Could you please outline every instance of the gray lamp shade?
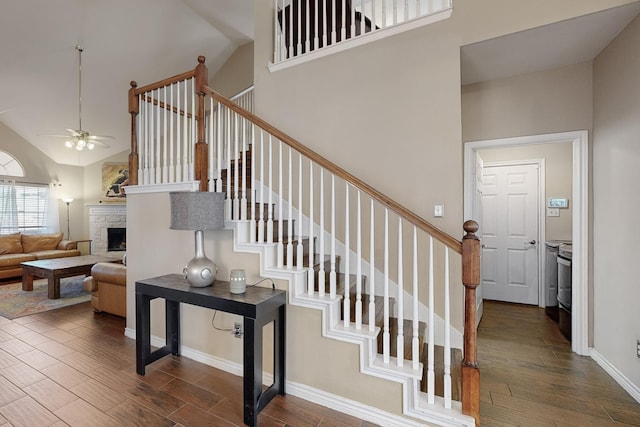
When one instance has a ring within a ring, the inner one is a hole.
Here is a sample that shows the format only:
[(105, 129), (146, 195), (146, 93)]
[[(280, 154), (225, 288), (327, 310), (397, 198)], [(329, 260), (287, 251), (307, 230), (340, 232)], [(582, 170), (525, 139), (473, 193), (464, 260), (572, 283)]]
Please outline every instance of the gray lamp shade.
[(171, 218), (170, 229), (179, 230), (215, 230), (224, 228), (224, 193), (212, 192), (170, 192)]

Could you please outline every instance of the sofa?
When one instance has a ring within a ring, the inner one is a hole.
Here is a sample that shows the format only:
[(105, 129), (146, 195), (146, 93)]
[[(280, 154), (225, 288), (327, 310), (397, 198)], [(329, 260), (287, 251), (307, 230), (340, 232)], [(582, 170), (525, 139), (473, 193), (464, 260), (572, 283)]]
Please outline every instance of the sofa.
[(94, 265), (91, 270), (91, 276), (84, 278), (84, 289), (92, 292), (91, 304), (95, 312), (105, 312), (126, 318), (126, 265), (106, 262), (99, 262)]
[(20, 264), (25, 261), (29, 261), (67, 257), (79, 256), (81, 254), (75, 241), (63, 240), (63, 233), (43, 234), (24, 234), (19, 232), (5, 235), (0, 235), (0, 279), (19, 277), (22, 275), (22, 268)]

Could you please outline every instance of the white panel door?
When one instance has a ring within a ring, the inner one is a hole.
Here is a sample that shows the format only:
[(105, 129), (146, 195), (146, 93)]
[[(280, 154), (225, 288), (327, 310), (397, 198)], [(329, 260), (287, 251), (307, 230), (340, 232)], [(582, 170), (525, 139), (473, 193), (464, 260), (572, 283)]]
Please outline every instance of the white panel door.
[(484, 299), (538, 305), (539, 280), (538, 275), (538, 252), (539, 196), (538, 165), (534, 164), (492, 166), (485, 163), (483, 170), (482, 195), (482, 257), (481, 280)]

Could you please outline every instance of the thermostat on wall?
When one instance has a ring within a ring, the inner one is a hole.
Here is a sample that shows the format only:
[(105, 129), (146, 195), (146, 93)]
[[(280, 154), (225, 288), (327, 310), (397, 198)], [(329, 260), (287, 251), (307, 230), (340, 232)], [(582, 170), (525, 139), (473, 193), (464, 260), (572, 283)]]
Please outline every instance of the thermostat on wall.
[(566, 198), (552, 198), (548, 199), (548, 208), (568, 208), (568, 199)]

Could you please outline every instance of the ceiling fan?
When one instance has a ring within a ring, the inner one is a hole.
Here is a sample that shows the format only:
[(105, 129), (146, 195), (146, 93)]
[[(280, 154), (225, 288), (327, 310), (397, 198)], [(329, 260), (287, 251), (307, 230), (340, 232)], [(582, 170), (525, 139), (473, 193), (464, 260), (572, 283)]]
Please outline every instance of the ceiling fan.
[(75, 48), (78, 53), (78, 78), (78, 95), (79, 117), (79, 125), (78, 129), (66, 129), (70, 135), (43, 135), (46, 136), (66, 138), (65, 146), (69, 148), (74, 148), (79, 151), (86, 149), (91, 150), (98, 146), (109, 148), (108, 144), (102, 140), (116, 139), (112, 136), (106, 136), (92, 135), (87, 131), (82, 129), (82, 56), (83, 48), (78, 45)]

